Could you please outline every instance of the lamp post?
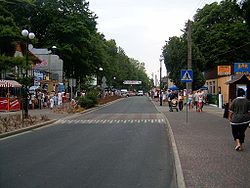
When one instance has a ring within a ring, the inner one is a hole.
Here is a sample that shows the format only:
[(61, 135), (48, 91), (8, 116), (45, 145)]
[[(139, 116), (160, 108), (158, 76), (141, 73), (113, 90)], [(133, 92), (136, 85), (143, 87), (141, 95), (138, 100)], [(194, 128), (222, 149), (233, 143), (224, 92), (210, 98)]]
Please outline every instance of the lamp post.
[(24, 118), (28, 118), (28, 90), (27, 92), (28, 88), (27, 89), (28, 85), (27, 81), (28, 75), (28, 45), (29, 39), (31, 40), (35, 38), (35, 34), (31, 32), (27, 31), (29, 30), (24, 29), (24, 31), (23, 29), (21, 33), (26, 39), (26, 69), (25, 78), (26, 76), (25, 90), (26, 94), (25, 92), (25, 104), (24, 109), (25, 113), (24, 114)]
[(52, 54), (55, 55), (55, 52), (57, 48), (56, 46), (52, 46), (51, 48), (52, 50)]
[(163, 56), (161, 55), (159, 60), (160, 62), (160, 96), (159, 94), (160, 100), (160, 106), (162, 106), (162, 101), (163, 97), (162, 94), (163, 96), (162, 91), (162, 64)]

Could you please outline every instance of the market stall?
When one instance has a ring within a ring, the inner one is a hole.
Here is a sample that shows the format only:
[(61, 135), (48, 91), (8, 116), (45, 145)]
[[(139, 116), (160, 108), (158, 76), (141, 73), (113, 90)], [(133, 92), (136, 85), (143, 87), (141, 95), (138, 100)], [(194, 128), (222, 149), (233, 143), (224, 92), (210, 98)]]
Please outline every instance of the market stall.
[(20, 109), (20, 97), (21, 89), (22, 85), (17, 82), (18, 81), (12, 80), (0, 80), (0, 111), (19, 111)]

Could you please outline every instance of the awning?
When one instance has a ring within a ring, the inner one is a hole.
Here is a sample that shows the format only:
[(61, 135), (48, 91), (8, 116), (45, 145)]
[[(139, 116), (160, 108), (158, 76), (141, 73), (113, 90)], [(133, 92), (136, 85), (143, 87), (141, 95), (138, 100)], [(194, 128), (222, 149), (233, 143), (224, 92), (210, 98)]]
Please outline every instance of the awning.
[(173, 90), (178, 90), (179, 88), (175, 85), (170, 86), (168, 89)]
[(40, 86), (32, 86), (28, 89), (31, 91), (34, 91), (38, 89), (42, 89), (41, 88)]
[(8, 88), (9, 87), (21, 87), (23, 86), (16, 81), (14, 80), (0, 80), (0, 87)]

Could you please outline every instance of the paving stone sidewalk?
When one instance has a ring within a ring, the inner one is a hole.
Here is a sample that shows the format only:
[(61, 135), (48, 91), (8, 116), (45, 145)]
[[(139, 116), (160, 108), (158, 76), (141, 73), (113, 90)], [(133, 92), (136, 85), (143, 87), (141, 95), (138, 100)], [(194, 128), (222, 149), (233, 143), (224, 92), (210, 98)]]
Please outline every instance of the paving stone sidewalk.
[(173, 133), (179, 155), (186, 187), (189, 188), (250, 188), (250, 130), (246, 130), (245, 150), (240, 152), (234, 151), (234, 142), (231, 133), (231, 128), (228, 120), (223, 117), (223, 110), (213, 106), (205, 105), (203, 113), (192, 110), (188, 113), (188, 121), (186, 124), (186, 109), (181, 112), (169, 112), (168, 106), (164, 103), (162, 107), (158, 102), (153, 101), (159, 111), (160, 111), (165, 115), (169, 122)]

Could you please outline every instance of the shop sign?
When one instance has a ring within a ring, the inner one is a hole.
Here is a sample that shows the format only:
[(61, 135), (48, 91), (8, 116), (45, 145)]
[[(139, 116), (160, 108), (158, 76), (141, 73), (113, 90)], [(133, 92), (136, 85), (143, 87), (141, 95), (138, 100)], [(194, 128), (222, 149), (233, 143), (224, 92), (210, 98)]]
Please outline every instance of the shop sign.
[(8, 109), (8, 99), (6, 98), (0, 98), (0, 110), (7, 111)]
[(20, 103), (19, 99), (14, 98), (10, 98), (10, 111), (16, 111), (20, 110)]
[(234, 73), (235, 75), (240, 74), (240, 75), (244, 74), (246, 75), (250, 75), (250, 63), (234, 63)]
[(221, 65), (217, 67), (219, 77), (220, 76), (231, 75), (231, 66), (229, 65)]

